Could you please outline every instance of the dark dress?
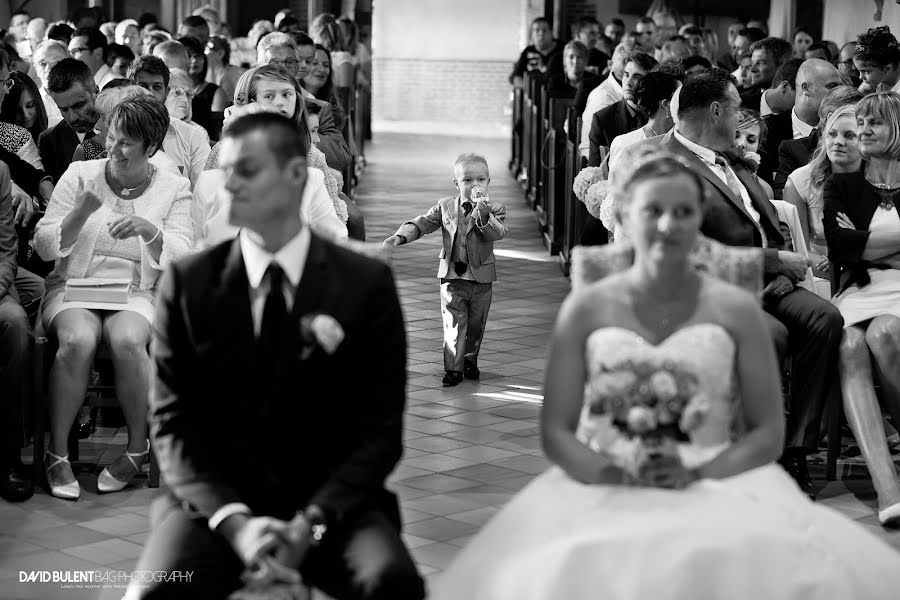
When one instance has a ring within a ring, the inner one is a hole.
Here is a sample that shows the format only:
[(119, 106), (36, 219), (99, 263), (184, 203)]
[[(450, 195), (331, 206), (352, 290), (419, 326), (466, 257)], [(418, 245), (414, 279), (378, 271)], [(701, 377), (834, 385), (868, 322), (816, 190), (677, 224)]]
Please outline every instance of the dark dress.
[(192, 102), (192, 120), (203, 127), (209, 134), (211, 141), (216, 141), (220, 138), (223, 116), (221, 112), (212, 112), (212, 106), (215, 94), (219, 87), (215, 84), (207, 83), (202, 90), (194, 95)]

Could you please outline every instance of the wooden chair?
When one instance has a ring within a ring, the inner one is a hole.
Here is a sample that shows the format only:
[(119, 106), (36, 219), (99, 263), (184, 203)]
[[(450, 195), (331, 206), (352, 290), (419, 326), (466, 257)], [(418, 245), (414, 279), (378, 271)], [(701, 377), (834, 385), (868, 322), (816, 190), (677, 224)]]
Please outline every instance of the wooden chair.
[[(39, 318), (35, 327), (34, 340), (32, 383), (33, 389), (34, 432), (33, 437), (33, 477), (36, 482), (44, 481), (45, 417), (48, 408), (45, 382), (57, 350), (56, 342), (50, 338), (43, 329)], [(101, 380), (89, 383), (87, 390), (88, 404), (91, 408), (119, 406), (115, 396), (115, 386)], [(158, 488), (160, 479), (159, 468), (152, 443), (149, 456), (148, 488)], [(79, 440), (70, 436), (68, 443), (69, 459), (74, 468), (79, 461)], [(111, 359), (108, 349), (101, 341), (94, 359), (94, 366)]]

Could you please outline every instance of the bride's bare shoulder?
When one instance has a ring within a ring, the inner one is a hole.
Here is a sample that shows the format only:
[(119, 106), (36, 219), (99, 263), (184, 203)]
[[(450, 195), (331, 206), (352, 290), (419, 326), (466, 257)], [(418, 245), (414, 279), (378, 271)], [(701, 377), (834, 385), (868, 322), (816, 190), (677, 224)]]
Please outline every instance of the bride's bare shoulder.
[(607, 321), (614, 320), (616, 315), (627, 305), (627, 292), (624, 275), (620, 273), (616, 273), (597, 281), (582, 286), (570, 295), (566, 302), (568, 310), (564, 311), (570, 318), (585, 324), (595, 324)]

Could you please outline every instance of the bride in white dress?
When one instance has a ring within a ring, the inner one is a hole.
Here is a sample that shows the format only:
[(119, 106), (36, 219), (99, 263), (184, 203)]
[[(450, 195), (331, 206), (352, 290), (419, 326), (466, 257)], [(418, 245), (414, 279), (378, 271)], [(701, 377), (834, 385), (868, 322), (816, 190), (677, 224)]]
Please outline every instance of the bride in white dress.
[[(698, 273), (691, 256), (702, 218), (702, 183), (675, 156), (658, 154), (640, 162), (621, 185), (621, 221), (634, 245), (633, 266), (573, 292), (559, 312), (548, 361), (541, 426), (545, 454), (556, 465), (534, 480), (485, 526), (434, 584), (432, 600), (530, 600), (701, 599), (720, 600), (893, 599), (900, 593), (900, 554), (841, 514), (813, 504), (774, 461), (783, 445), (783, 406), (775, 355), (757, 298), (733, 285)], [(597, 390), (652, 388), (660, 383), (646, 374), (663, 370), (691, 378), (707, 403), (703, 420), (669, 458), (636, 460), (632, 445), (596, 404)]]

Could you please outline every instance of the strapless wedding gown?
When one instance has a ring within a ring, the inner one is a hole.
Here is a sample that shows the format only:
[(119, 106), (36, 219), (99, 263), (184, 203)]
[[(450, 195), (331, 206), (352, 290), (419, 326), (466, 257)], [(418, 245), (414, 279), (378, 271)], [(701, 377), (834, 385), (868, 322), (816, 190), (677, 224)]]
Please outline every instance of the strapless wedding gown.
[[(431, 600), (655, 600), (674, 599), (699, 600), (847, 600), (894, 599), (900, 596), (900, 553), (837, 512), (811, 503), (781, 468), (773, 463), (724, 480), (702, 480), (683, 490), (580, 484), (555, 466), (535, 479), (486, 525), (434, 584)], [(706, 420), (678, 450), (686, 464), (705, 463), (730, 445), (738, 403), (734, 391), (734, 341), (723, 327), (710, 323), (687, 325), (656, 347), (631, 330), (613, 327), (596, 330), (587, 340), (588, 387), (601, 376), (631, 377), (638, 362), (661, 368), (675, 367), (693, 374), (710, 403)], [(606, 416), (592, 415), (586, 401), (577, 433), (580, 440), (620, 460), (629, 450), (618, 442)]]

